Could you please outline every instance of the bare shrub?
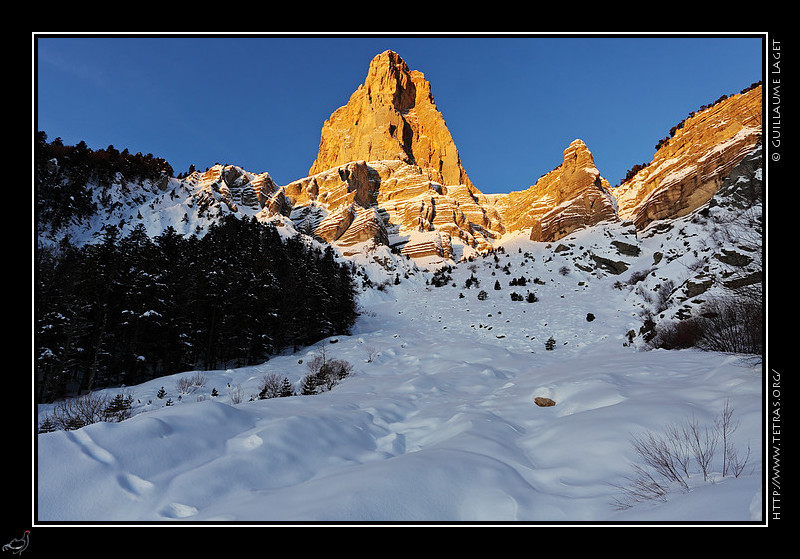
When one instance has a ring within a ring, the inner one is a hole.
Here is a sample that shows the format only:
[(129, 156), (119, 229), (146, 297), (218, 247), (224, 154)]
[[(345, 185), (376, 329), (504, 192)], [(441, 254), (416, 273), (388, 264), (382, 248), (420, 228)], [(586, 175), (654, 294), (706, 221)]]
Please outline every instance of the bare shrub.
[(57, 402), (50, 417), (50, 421), (56, 429), (65, 430), (75, 430), (90, 424), (104, 421), (106, 416), (105, 411), (108, 405), (108, 399), (104, 394), (90, 393), (74, 398), (70, 398)]
[(707, 301), (703, 306), (703, 335), (699, 345), (702, 349), (730, 353), (759, 354), (763, 353), (763, 312), (760, 300), (753, 298), (731, 296)]
[(632, 437), (631, 445), (642, 462), (632, 464), (633, 475), (627, 476), (625, 484), (615, 486), (623, 493), (623, 498), (615, 498), (612, 504), (617, 508), (628, 508), (634, 504), (650, 500), (665, 500), (670, 491), (676, 487), (684, 491), (689, 491), (689, 483), (693, 470), (702, 473), (704, 483), (711, 479), (712, 466), (720, 441), (722, 445), (722, 475), (738, 477), (745, 469), (750, 453), (749, 444), (745, 456), (740, 456), (731, 439), (739, 424), (733, 418), (733, 411), (727, 399), (723, 409), (715, 418), (712, 425), (702, 425), (693, 417), (678, 425), (668, 425), (663, 434), (649, 432)]
[(640, 296), (644, 302), (649, 305), (653, 303), (654, 299), (654, 293), (650, 289), (643, 285), (637, 285), (635, 289), (636, 294)]
[(176, 382), (176, 388), (179, 394), (191, 394), (206, 384), (207, 380), (206, 376), (202, 372), (198, 372), (193, 375), (180, 377)]
[(231, 399), (232, 404), (240, 404), (244, 399), (244, 392), (240, 384), (236, 386), (236, 387), (232, 388), (229, 394)]
[(656, 305), (655, 314), (661, 313), (669, 307), (669, 300), (674, 290), (674, 284), (673, 280), (668, 279), (659, 284), (655, 292), (655, 307)]
[(258, 395), (259, 399), (266, 399), (279, 397), (281, 395), (282, 381), (281, 377), (273, 372), (265, 375), (259, 388), (259, 393)]
[(688, 489), (687, 474), (687, 455), (683, 441), (680, 437), (676, 436), (679, 432), (674, 429), (669, 429), (666, 435), (647, 433), (633, 438), (633, 448), (646, 465), (667, 481), (676, 483), (685, 489)]
[(121, 422), (131, 417), (132, 396), (119, 394), (113, 398), (101, 393), (89, 393), (78, 397), (66, 399), (56, 403), (52, 411), (44, 420), (40, 426), (39, 432), (58, 430), (76, 430), (88, 425), (100, 422)]
[(352, 373), (352, 365), (347, 361), (336, 359), (329, 359), (326, 351), (323, 346), (313, 358), (306, 363), (309, 372), (304, 378), (302, 382), (302, 393), (305, 395), (314, 394), (332, 389), (337, 384)]
[(723, 448), (723, 478), (731, 474), (735, 477), (739, 477), (743, 471), (749, 459), (751, 451), (749, 443), (744, 457), (740, 456), (735, 446), (731, 440), (732, 435), (738, 428), (739, 424), (738, 420), (733, 419), (733, 409), (730, 405), (729, 400), (726, 400), (723, 410), (715, 420), (715, 426), (720, 437)]
[(634, 285), (642, 281), (651, 273), (651, 269), (636, 271), (632, 272), (630, 277), (628, 280), (628, 285)]
[(727, 353), (760, 355), (764, 350), (763, 312), (760, 303), (756, 300), (731, 296), (727, 296), (706, 301), (700, 310), (699, 316), (677, 322), (658, 325), (650, 342), (652, 347), (666, 349), (682, 349), (693, 347), (707, 351)]
[(683, 427), (682, 433), (685, 444), (687, 444), (696, 462), (702, 473), (704, 481), (708, 481), (709, 471), (716, 449), (718, 442), (719, 434), (715, 427), (701, 426), (693, 416), (691, 419), (686, 421)]
[(380, 352), (376, 347), (372, 346), (365, 346), (364, 349), (367, 355), (366, 360), (367, 363), (372, 363), (377, 356)]
[(675, 349), (684, 349), (698, 346), (703, 335), (703, 326), (701, 321), (694, 319), (688, 319), (659, 326), (651, 343), (653, 347), (670, 350)]

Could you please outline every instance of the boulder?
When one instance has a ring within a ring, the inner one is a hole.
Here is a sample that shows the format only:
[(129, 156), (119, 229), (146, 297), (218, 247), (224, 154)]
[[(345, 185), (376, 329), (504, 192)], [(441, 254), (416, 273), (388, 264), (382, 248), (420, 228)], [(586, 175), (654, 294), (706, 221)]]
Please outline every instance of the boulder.
[(550, 398), (542, 397), (535, 397), (534, 402), (537, 406), (542, 407), (548, 407), (555, 406), (556, 402)]

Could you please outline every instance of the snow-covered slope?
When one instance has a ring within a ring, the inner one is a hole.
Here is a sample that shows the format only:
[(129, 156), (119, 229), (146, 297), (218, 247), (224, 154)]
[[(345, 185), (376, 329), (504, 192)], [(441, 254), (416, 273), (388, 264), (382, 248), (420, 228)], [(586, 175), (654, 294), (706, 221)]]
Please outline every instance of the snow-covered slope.
[[(689, 274), (681, 262), (710, 241), (691, 232), (702, 225), (689, 217), (672, 225), (671, 234), (638, 235), (626, 224), (600, 225), (549, 245), (520, 237), (504, 239), (503, 251), (446, 268), (449, 280), (439, 288), (430, 284), (433, 275), (382, 249), (355, 257), (373, 279), (402, 277), (361, 293), (363, 313), (353, 332), (249, 368), (203, 372), (207, 383), (191, 394), (178, 394), (177, 381), (193, 372), (107, 392), (133, 396), (135, 417), (119, 423), (99, 423), (76, 430), (37, 435), (36, 519), (40, 522), (222, 522), (499, 522), (758, 521), (762, 519), (762, 368), (741, 357), (691, 350), (645, 350), (639, 333), (643, 308), (654, 303), (627, 280), (634, 272), (648, 270), (651, 283), (669, 271), (677, 288), (683, 281), (674, 270)], [(686, 488), (672, 483), (663, 499), (627, 502), (624, 490), (641, 461), (631, 442), (641, 433), (665, 434), (668, 426), (694, 420), (710, 427), (728, 403), (739, 426), (732, 438), (741, 458), (752, 449), (741, 475), (722, 477), (721, 450), (717, 449), (708, 479), (692, 466)], [(299, 386), (308, 362), (324, 346), (328, 357), (350, 361), (354, 372), (327, 393), (260, 400), (256, 396), (264, 376), (273, 373)], [(511, 293), (535, 293), (537, 301), (512, 300)], [(535, 397), (554, 399), (554, 407), (537, 407)], [(50, 406), (39, 406), (40, 419), (50, 413)], [(508, 285), (523, 276), (527, 285)], [(653, 265), (655, 252), (667, 255)], [(468, 278), (481, 282), (466, 288)]]

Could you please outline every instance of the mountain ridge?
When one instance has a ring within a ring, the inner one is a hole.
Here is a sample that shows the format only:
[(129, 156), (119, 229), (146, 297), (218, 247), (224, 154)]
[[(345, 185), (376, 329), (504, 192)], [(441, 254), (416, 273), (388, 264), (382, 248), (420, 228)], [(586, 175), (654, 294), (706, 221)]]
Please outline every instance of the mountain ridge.
[(653, 160), (613, 189), (597, 168), (587, 145), (578, 138), (565, 148), (562, 162), (528, 188), (503, 194), (484, 194), (471, 182), (423, 73), (409, 68), (398, 54), (387, 50), (373, 58), (366, 77), (345, 106), (338, 108), (323, 125), (318, 155), (306, 176), (281, 186), (267, 172), (255, 174), (234, 165), (216, 165), (203, 172), (195, 171), (183, 178), (163, 177), (140, 187), (137, 195), (126, 196), (127, 187), (121, 184), (98, 186), (101, 212), (81, 224), (85, 233), (98, 230), (104, 220), (133, 221), (121, 208), (136, 206), (136, 218), (149, 212), (161, 227), (169, 223), (185, 234), (200, 234), (214, 218), (229, 212), (252, 215), (313, 236), (336, 247), (345, 255), (359, 252), (365, 244), (382, 244), (418, 260), (457, 261), (498, 248), (506, 237), (525, 233), (532, 241), (555, 242), (574, 231), (606, 221), (631, 221), (640, 232), (654, 221), (686, 215), (707, 202), (734, 166), (756, 147), (761, 135), (762, 87), (756, 84), (692, 115), (673, 130), (673, 138), (659, 142)]
[[(597, 168), (587, 145), (578, 138), (565, 148), (563, 162), (524, 190), (486, 196), (470, 180), (423, 73), (409, 68), (398, 54), (388, 50), (372, 58), (365, 81), (323, 125), (318, 155), (307, 176), (283, 187), (282, 215), (301, 222), (307, 231), (349, 252), (354, 244), (367, 241), (387, 244), (414, 258), (461, 259), (496, 248), (504, 236), (527, 230), (532, 241), (556, 241), (576, 230), (605, 221), (632, 221), (639, 230), (656, 220), (686, 215), (706, 203), (733, 167), (758, 143), (761, 132), (761, 85), (707, 106), (673, 129), (673, 137), (658, 144), (654, 159), (622, 184), (613, 189)], [(309, 215), (317, 213), (316, 226), (309, 229)], [(360, 217), (356, 228), (348, 232), (357, 213)]]

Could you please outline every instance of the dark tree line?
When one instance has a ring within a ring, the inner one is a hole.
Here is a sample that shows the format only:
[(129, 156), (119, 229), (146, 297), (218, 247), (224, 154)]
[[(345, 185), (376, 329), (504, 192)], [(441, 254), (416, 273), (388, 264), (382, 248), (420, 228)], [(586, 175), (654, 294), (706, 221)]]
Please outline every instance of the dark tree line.
[(127, 148), (120, 151), (110, 144), (106, 149), (92, 150), (82, 141), (73, 146), (63, 144), (59, 137), (48, 143), (46, 132), (39, 131), (36, 135), (34, 154), (35, 160), (37, 217), (41, 226), (57, 229), (72, 222), (87, 218), (96, 212), (91, 186), (92, 182), (101, 187), (110, 185), (119, 174), (126, 182), (133, 183), (145, 180), (156, 180), (163, 176), (173, 176), (173, 169), (166, 161), (151, 154), (129, 153)]
[(274, 226), (262, 224), (251, 218), (229, 216), (211, 227), (203, 238), (179, 235), (172, 227), (151, 239), (141, 227), (123, 237), (115, 226), (107, 226), (99, 242), (80, 247), (63, 240), (59, 247), (37, 249), (37, 272), (35, 280), (35, 330), (37, 399), (44, 402), (105, 387), (137, 384), (157, 377), (193, 369), (211, 369), (257, 363), (282, 350), (312, 344), (329, 335), (347, 333), (357, 317), (352, 269), (335, 261), (332, 249), (312, 247), (300, 236), (283, 240)]

